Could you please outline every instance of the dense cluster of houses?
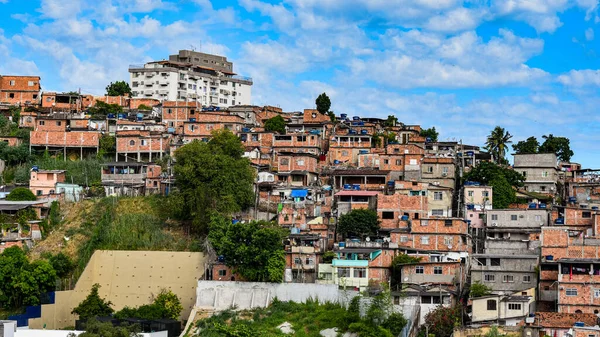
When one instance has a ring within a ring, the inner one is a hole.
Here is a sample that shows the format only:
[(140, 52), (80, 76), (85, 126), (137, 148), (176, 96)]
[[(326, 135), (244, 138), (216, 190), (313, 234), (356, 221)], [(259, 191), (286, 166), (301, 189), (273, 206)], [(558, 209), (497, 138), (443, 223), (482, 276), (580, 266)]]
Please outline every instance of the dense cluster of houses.
[[(226, 108), (201, 105), (199, 101), (160, 101), (155, 99), (40, 92), (39, 77), (1, 76), (0, 81), (0, 102), (22, 107), (19, 126), (31, 128), (30, 151), (49, 150), (74, 160), (99, 151), (101, 136), (107, 134), (116, 136), (115, 161), (102, 166), (102, 182), (107, 195), (139, 195), (168, 192), (173, 180), (156, 162), (192, 140), (207, 141), (214, 130), (228, 129), (239, 137), (257, 174), (255, 185), (257, 202), (244, 219), (274, 220), (290, 232), (285, 241), (286, 259), (285, 282), (333, 284), (363, 290), (373, 284), (391, 284), (395, 304), (412, 303), (419, 308), (417, 315), (422, 323), (426, 314), (440, 305), (465, 304), (473, 326), (495, 323), (508, 326), (523, 325), (549, 336), (598, 336), (600, 329), (594, 328), (600, 309), (600, 181), (597, 171), (582, 169), (579, 164), (558, 162), (554, 154), (515, 154), (513, 169), (525, 176), (525, 186), (516, 193), (520, 202), (507, 209), (493, 209), (493, 187), (463, 181), (462, 176), (480, 162), (491, 160), (490, 155), (473, 146), (454, 141), (440, 142), (421, 136), (421, 127), (383, 119), (341, 115), (335, 121), (313, 109), (290, 113), (271, 106), (236, 105)], [(381, 223), (377, 235), (340, 241), (335, 225), (339, 217), (356, 209), (370, 209), (378, 213)], [(75, 200), (82, 191), (64, 181), (64, 172), (32, 170), (30, 189), (41, 198), (63, 194)], [(96, 120), (86, 113), (99, 101), (123, 107), (123, 113)], [(222, 261), (216, 259), (205, 277), (216, 280), (240, 280)], [(286, 122), (285, 133), (264, 130), (265, 120), (281, 115)], [(392, 275), (392, 261), (400, 254), (418, 257), (421, 261), (403, 265)], [(475, 284), (487, 286), (492, 291), (481, 297), (468, 297), (468, 289)], [(0, 203), (0, 212), (14, 212), (16, 206)], [(142, 104), (152, 109), (138, 110)]]

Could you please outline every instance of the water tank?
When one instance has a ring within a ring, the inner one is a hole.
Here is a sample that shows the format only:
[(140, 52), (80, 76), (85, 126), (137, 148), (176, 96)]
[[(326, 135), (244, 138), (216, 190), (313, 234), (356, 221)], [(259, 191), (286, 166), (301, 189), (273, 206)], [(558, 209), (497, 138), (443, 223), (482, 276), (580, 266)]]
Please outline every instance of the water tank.
[(348, 134), (356, 134), (358, 133), (354, 130), (349, 130)]
[(408, 221), (409, 219), (410, 218), (406, 215), (402, 215), (404, 216), (401, 216), (401, 220), (404, 221)]
[(558, 218), (555, 220), (555, 224), (562, 225), (564, 225), (565, 221), (564, 223), (564, 218)]
[(540, 203), (539, 206), (540, 209), (546, 209), (546, 204), (544, 203)]
[(426, 142), (429, 142), (427, 143), (432, 142), (432, 138), (428, 137), (426, 137)]
[(340, 161), (339, 160), (335, 160), (334, 159), (333, 164), (336, 165), (340, 164)]
[(175, 128), (171, 127), (170, 127), (167, 129), (168, 133), (172, 134), (175, 133)]
[(368, 130), (364, 129), (362, 129), (361, 132), (362, 135), (367, 135), (368, 134)]
[(474, 155), (474, 151), (467, 151), (466, 154), (468, 156), (473, 156)]
[(370, 152), (367, 150), (359, 150), (359, 154), (367, 154)]
[(250, 132), (250, 128), (242, 128), (242, 132)]
[(569, 197), (569, 202), (571, 203), (575, 203), (577, 201), (576, 197)]
[(320, 130), (310, 130), (310, 134), (317, 135), (319, 135), (320, 134)]
[(127, 118), (127, 114), (123, 113), (119, 113), (118, 116), (119, 119), (125, 119)]
[(599, 209), (598, 206), (592, 206), (591, 209), (594, 210), (598, 210)]
[(196, 122), (196, 118), (189, 118), (189, 121), (192, 122)]
[(355, 121), (359, 121), (360, 119), (360, 117), (358, 116), (353, 116), (353, 120)]
[(344, 120), (347, 119), (347, 114), (343, 113), (345, 114), (340, 114), (340, 119)]
[(345, 248), (345, 242), (339, 242), (338, 245), (339, 248), (341, 249)]
[(352, 187), (353, 190), (360, 190), (360, 184), (353, 184)]
[(300, 233), (300, 229), (295, 227), (292, 227), (291, 230), (291, 234), (298, 234)]
[(35, 165), (33, 166), (32, 167), (32, 171), (37, 172), (39, 171), (39, 166)]
[(535, 203), (530, 203), (528, 206), (529, 209), (535, 209), (537, 208), (537, 204)]
[(348, 190), (352, 189), (352, 185), (350, 184), (344, 184), (343, 187), (345, 190)]
[(575, 322), (574, 325), (576, 327), (584, 327), (585, 325), (585, 323), (583, 322)]
[(115, 118), (115, 114), (110, 113), (106, 116), (108, 117), (106, 118), (113, 119)]
[(553, 255), (547, 255), (546, 258), (546, 260), (551, 261), (553, 260)]

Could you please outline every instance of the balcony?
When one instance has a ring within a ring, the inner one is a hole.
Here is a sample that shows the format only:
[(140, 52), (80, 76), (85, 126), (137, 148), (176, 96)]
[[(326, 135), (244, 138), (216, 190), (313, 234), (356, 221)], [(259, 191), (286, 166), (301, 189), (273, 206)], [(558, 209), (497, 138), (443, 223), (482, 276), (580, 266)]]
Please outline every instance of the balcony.
[(407, 278), (408, 280), (402, 282), (419, 284), (422, 283), (442, 283), (451, 284), (455, 283), (456, 279), (457, 278), (453, 275), (419, 274), (409, 273), (404, 274), (405, 279)]

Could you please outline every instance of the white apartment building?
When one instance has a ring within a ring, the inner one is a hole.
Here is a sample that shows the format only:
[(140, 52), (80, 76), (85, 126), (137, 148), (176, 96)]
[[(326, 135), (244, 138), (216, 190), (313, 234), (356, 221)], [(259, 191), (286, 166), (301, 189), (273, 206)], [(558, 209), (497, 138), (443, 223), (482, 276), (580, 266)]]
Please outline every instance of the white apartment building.
[(149, 62), (143, 65), (133, 65), (129, 67), (132, 98), (151, 98), (163, 101), (189, 101), (198, 102), (204, 106), (216, 106), (225, 108), (230, 106), (251, 104), (251, 87), (253, 83), (251, 78), (239, 76), (232, 72), (233, 64), (227, 61), (226, 57), (186, 50), (182, 50), (176, 55), (170, 55), (169, 60)]

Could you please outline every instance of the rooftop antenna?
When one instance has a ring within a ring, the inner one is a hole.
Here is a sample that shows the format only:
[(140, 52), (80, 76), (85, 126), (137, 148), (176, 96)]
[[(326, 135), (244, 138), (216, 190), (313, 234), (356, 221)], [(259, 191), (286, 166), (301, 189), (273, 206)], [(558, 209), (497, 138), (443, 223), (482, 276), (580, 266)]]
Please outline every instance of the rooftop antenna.
[(194, 45), (190, 45), (192, 51), (196, 51), (196, 49)]

